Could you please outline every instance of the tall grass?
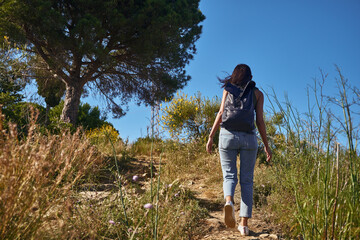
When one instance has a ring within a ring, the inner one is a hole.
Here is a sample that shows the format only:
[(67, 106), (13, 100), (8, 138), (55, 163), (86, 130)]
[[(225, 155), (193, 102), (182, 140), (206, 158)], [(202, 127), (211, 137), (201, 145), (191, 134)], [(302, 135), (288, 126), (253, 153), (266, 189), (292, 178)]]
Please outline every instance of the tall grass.
[(60, 135), (44, 135), (38, 132), (38, 125), (35, 124), (36, 117), (34, 111), (29, 126), (29, 130), (25, 139), (19, 139), (16, 126), (9, 123), (9, 130), (4, 130), (2, 126), (4, 117), (0, 114), (0, 219), (0, 235), (2, 239), (31, 239), (36, 236), (40, 228), (47, 229), (56, 228), (57, 221), (51, 221), (62, 219), (65, 215), (69, 215), (72, 210), (72, 200), (69, 196), (78, 182), (91, 168), (95, 164), (100, 163), (102, 159), (94, 147), (92, 147), (86, 139), (82, 137), (79, 131), (72, 134), (67, 130)]
[[(281, 116), (281, 121), (272, 121), (277, 128), (277, 132), (271, 138), (274, 149), (273, 174), (277, 180), (275, 191), (270, 198), (270, 205), (278, 219), (286, 226), (290, 236), (297, 236), (304, 239), (357, 239), (360, 235), (360, 219), (358, 215), (360, 211), (359, 197), (360, 185), (359, 181), (360, 157), (356, 149), (356, 131), (359, 131), (359, 121), (355, 122), (352, 114), (358, 110), (357, 100), (351, 101), (351, 98), (356, 98), (356, 88), (350, 86), (337, 67), (339, 76), (337, 80), (338, 88), (338, 96), (327, 97), (324, 92), (324, 84), (327, 79), (327, 75), (322, 73), (321, 81), (315, 80), (313, 85), (308, 90), (308, 112), (301, 116), (287, 98), (283, 104), (274, 93), (270, 96), (273, 116)], [(313, 98), (314, 104), (310, 103)]]
[[(161, 164), (155, 165), (155, 159), (151, 156), (154, 167), (142, 174), (145, 166), (139, 165), (133, 152), (124, 142), (106, 139), (93, 142), (80, 130), (73, 132), (65, 131), (59, 135), (45, 134), (38, 132), (39, 127), (35, 122), (36, 117), (32, 115), (27, 136), (19, 138), (15, 125), (9, 124), (9, 130), (4, 130), (2, 126), (3, 118), (0, 113), (0, 239), (190, 239), (201, 234), (198, 227), (199, 222), (206, 216), (206, 210), (200, 207), (192, 192), (182, 186), (180, 180), (170, 182), (161, 179), (162, 173)], [(102, 182), (105, 178), (105, 185), (113, 185), (109, 188), (102, 188)], [(148, 203), (153, 203), (153, 208), (147, 208), (143, 206)], [(133, 180), (133, 175), (138, 175), (139, 180)], [(98, 152), (97, 143), (104, 152)], [(148, 171), (153, 171), (149, 179)], [(108, 155), (111, 148), (112, 154)]]

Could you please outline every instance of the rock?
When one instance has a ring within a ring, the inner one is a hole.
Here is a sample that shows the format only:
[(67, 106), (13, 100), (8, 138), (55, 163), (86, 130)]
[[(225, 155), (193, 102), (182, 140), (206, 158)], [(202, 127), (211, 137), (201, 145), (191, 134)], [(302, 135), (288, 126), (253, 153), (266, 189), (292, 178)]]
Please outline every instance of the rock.
[(278, 236), (275, 234), (271, 234), (270, 233), (269, 238), (274, 239), (278, 240), (276, 239), (278, 239)]
[(269, 234), (260, 234), (259, 236), (261, 240), (261, 238), (265, 238), (269, 237)]

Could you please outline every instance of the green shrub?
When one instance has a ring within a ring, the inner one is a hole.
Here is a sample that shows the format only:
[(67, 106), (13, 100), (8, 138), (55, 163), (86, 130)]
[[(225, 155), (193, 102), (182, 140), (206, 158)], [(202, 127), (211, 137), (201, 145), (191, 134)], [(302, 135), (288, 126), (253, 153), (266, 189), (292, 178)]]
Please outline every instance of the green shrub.
[[(79, 109), (76, 126), (72, 126), (72, 129), (81, 126), (83, 129), (88, 130), (98, 128), (106, 124), (111, 126), (111, 124), (107, 122), (105, 117), (101, 116), (98, 106), (92, 108), (88, 103), (80, 104)], [(70, 125), (59, 120), (64, 106), (64, 101), (61, 101), (58, 105), (52, 108), (49, 112), (49, 124), (48, 129), (55, 133), (60, 133), (62, 128), (71, 127)]]

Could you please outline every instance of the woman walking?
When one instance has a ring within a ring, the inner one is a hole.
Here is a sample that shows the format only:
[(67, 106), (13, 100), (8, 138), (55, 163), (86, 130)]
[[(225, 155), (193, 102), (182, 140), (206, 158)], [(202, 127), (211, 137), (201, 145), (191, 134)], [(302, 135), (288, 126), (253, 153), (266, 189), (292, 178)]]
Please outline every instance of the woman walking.
[(219, 149), (223, 178), (223, 187), (224, 197), (226, 202), (224, 208), (224, 216), (225, 224), (229, 227), (234, 228), (236, 224), (234, 205), (234, 198), (235, 188), (238, 182), (236, 161), (238, 153), (240, 156), (240, 183), (241, 189), (240, 218), (240, 223), (238, 229), (242, 235), (249, 235), (248, 220), (252, 216), (253, 194), (253, 176), (258, 146), (254, 121), (256, 115), (256, 124), (262, 140), (264, 144), (268, 162), (271, 160), (272, 154), (268, 144), (263, 114), (264, 95), (260, 90), (255, 87), (255, 82), (253, 81), (250, 67), (245, 64), (239, 64), (235, 68), (232, 74), (224, 79), (219, 79), (224, 89), (220, 109), (217, 115), (210, 133), (206, 148), (210, 154), (212, 150), (213, 138), (220, 125)]

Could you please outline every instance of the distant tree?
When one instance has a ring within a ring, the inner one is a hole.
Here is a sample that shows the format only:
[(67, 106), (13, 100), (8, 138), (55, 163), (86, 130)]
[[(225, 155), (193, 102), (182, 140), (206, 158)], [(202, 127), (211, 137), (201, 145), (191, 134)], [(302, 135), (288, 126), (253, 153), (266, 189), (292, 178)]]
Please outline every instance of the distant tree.
[(21, 136), (25, 136), (28, 129), (29, 118), (31, 114), (31, 111), (36, 109), (39, 113), (38, 122), (42, 122), (43, 118), (44, 109), (38, 104), (23, 102), (24, 98), (22, 91), (24, 90), (25, 84), (30, 73), (28, 65), (28, 58), (24, 51), (20, 48), (18, 48), (9, 41), (7, 35), (1, 40), (0, 47), (0, 106), (5, 117), (4, 127), (7, 127), (8, 122), (15, 123)]
[(0, 7), (0, 34), (5, 34), (18, 43), (27, 43), (29, 52), (35, 52), (47, 63), (50, 70), (59, 76), (66, 86), (65, 102), (61, 117), (63, 121), (76, 123), (81, 94), (85, 84), (104, 96), (115, 116), (120, 118), (125, 112), (115, 101), (115, 97), (120, 97), (122, 105), (126, 103), (128, 99), (135, 97), (138, 103), (152, 104), (157, 100), (172, 96), (177, 89), (184, 87), (190, 78), (183, 69), (196, 52), (195, 43), (201, 32), (200, 22), (204, 20), (204, 16), (198, 8), (200, 0), (144, 0), (140, 1), (116, 0), (61, 1), (49, 0), (2, 0)]
[(50, 108), (54, 107), (60, 103), (61, 99), (65, 93), (66, 87), (64, 83), (57, 75), (53, 73), (51, 69), (49, 69), (47, 64), (39, 57), (35, 56), (31, 62), (33, 75), (36, 81), (38, 88), (38, 94), (43, 97), (44, 97), (46, 105), (46, 116), (45, 123), (48, 124), (48, 116)]
[(25, 81), (24, 81), (27, 69), (26, 66), (26, 57), (22, 53), (20, 49), (12, 48), (11, 44), (6, 36), (2, 39), (0, 39), (0, 105), (2, 109), (3, 114), (5, 114), (7, 120), (11, 119), (15, 119), (14, 112), (14, 108), (15, 104), (21, 102), (24, 97), (20, 92), (24, 89), (25, 85)]
[[(13, 115), (13, 110), (14, 104), (19, 103), (23, 99), (23, 95), (19, 92), (24, 88), (22, 86), (17, 84), (13, 81), (11, 81), (8, 79), (4, 79), (1, 73), (0, 74), (0, 105), (2, 109), (2, 112), (7, 118)], [(1, 72), (2, 68), (0, 71)]]
[(98, 107), (99, 106), (92, 107), (87, 103), (83, 103), (85, 104), (80, 104), (79, 108), (79, 112), (77, 121), (78, 125), (80, 125), (85, 129), (93, 129), (98, 128), (104, 125), (105, 124), (113, 126), (111, 125), (113, 124), (108, 123), (105, 116), (102, 116)]

